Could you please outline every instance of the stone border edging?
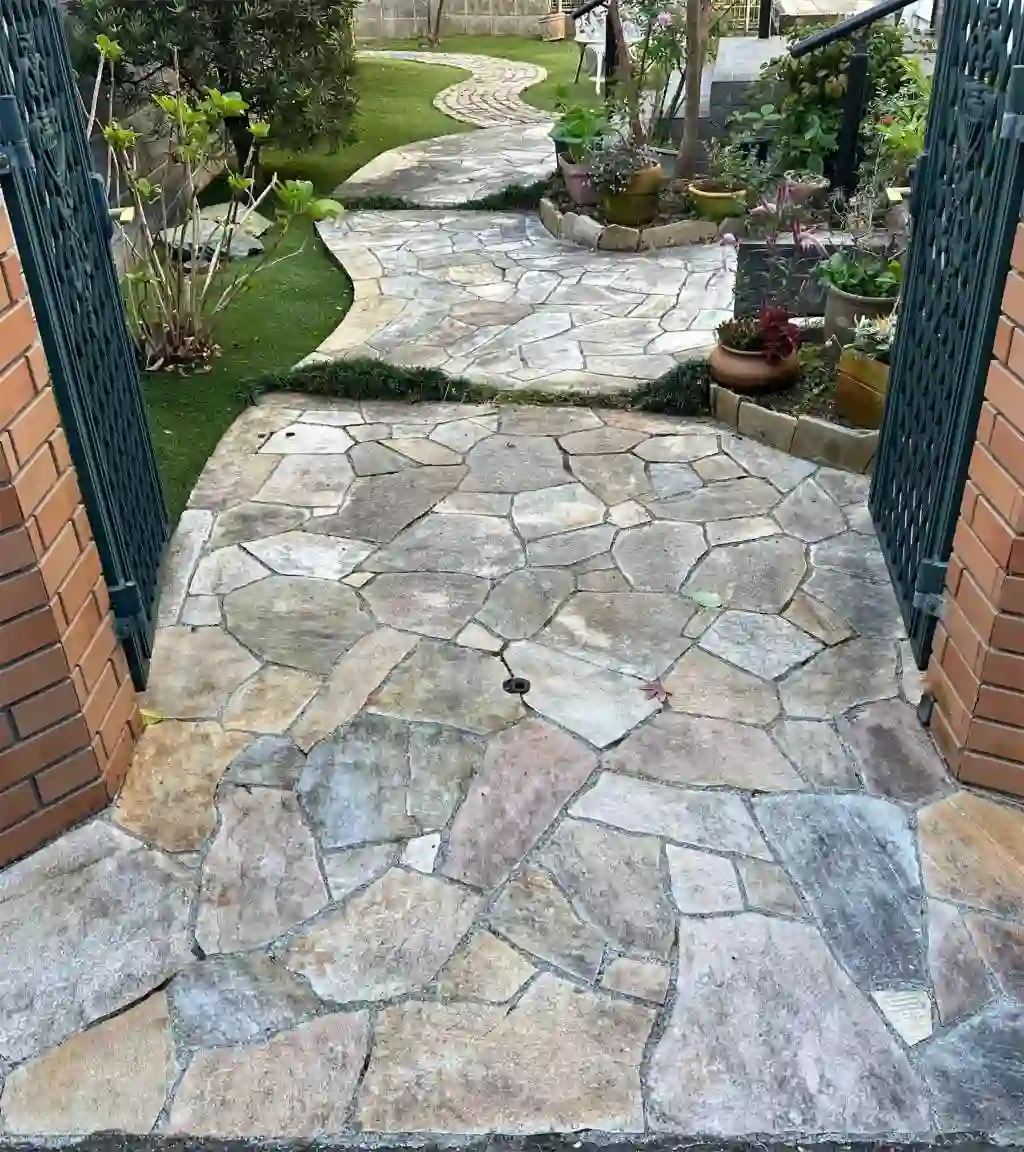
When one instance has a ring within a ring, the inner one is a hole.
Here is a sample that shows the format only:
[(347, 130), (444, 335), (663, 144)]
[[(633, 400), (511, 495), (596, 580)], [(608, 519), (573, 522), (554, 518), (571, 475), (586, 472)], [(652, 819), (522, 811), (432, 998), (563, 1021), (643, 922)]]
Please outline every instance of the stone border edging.
[(718, 225), (705, 220), (687, 220), (646, 228), (633, 228), (614, 224), (604, 225), (584, 214), (569, 212), (563, 214), (553, 201), (545, 197), (540, 204), (539, 213), (542, 224), (553, 237), (588, 248), (609, 251), (632, 252), (676, 247), (712, 241), (718, 239)]
[(869, 474), (872, 470), (879, 438), (879, 431), (848, 428), (824, 419), (805, 415), (795, 416), (763, 407), (751, 399), (711, 382), (709, 401), (712, 413), (717, 420), (736, 429), (739, 433), (794, 456), (861, 474)]

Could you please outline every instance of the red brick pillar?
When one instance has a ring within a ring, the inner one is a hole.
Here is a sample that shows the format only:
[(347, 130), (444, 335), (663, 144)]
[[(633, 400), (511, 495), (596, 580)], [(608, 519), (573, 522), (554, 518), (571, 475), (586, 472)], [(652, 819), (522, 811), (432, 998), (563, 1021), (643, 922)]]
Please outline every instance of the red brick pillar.
[(1024, 224), (1018, 226), (974, 449), (947, 576), (947, 600), (927, 675), (936, 702), (931, 729), (948, 765), (961, 780), (1024, 796)]
[(73, 468), (5, 207), (0, 199), (0, 626), (0, 866), (30, 851), (106, 805), (119, 786), (130, 763), (139, 722), (135, 695), (122, 650), (117, 641), (100, 562)]

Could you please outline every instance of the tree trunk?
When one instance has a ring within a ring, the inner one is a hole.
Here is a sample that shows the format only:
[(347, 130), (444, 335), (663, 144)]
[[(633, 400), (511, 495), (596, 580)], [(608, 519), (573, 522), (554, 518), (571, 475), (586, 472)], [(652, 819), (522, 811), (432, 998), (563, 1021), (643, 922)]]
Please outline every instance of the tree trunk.
[(636, 90), (632, 62), (621, 21), (618, 0), (609, 0), (606, 17), (611, 26), (616, 48), (618, 78), (626, 93), (627, 111), (633, 143), (638, 146), (644, 143), (646, 138), (639, 112), (639, 94)]
[(440, 44), (441, 36), (441, 28), (444, 5), (445, 0), (436, 0), (436, 6), (434, 12), (432, 23), (428, 23), (428, 44), (432, 47), (436, 47)]
[(701, 83), (706, 47), (706, 32), (702, 0), (687, 0), (687, 32), (685, 74), (684, 117), (683, 130), (676, 168), (677, 174), (681, 176), (695, 176), (699, 153), (698, 131), (700, 108)]

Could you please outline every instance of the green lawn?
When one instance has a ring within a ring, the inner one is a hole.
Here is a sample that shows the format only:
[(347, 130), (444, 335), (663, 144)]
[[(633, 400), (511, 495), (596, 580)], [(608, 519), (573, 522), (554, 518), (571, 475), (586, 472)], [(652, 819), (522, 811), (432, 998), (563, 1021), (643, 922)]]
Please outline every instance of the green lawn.
[[(206, 373), (186, 377), (155, 373), (146, 377), (145, 390), (152, 432), (172, 521), (177, 522), (201, 469), (224, 432), (245, 405), (246, 386), (264, 373), (285, 370), (316, 347), (338, 324), (351, 303), (351, 284), (314, 235), (306, 233), (288, 238), (280, 254), (308, 240), (304, 252), (254, 278), (252, 285), (221, 317), (218, 335), (223, 351)], [(283, 178), (311, 178), (325, 194), (375, 155), (400, 144), (446, 133), (469, 130), (434, 109), (431, 102), (436, 92), (466, 74), (449, 68), (385, 61), (362, 61), (358, 71), (360, 106), (357, 142), (332, 154), (324, 150), (301, 154), (271, 154), (271, 162)]]

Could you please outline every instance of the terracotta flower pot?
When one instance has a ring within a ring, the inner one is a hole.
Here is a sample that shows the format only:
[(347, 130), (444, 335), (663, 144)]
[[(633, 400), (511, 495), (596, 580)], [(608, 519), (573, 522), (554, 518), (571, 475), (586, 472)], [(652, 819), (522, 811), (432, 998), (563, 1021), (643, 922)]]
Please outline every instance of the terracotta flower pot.
[(844, 348), (838, 366), (836, 396), (836, 407), (841, 415), (858, 427), (873, 429), (881, 428), (889, 376), (889, 366), (853, 348)]
[(792, 382), (799, 372), (799, 360), (795, 351), (778, 363), (771, 363), (758, 351), (741, 351), (725, 347), (719, 343), (714, 347), (709, 358), (709, 371), (715, 382), (741, 394), (754, 394), (777, 390)]
[(596, 206), (600, 199), (598, 191), (592, 181), (590, 168), (586, 163), (578, 164), (572, 163), (567, 156), (561, 154), (558, 158), (558, 164), (569, 196), (573, 203), (582, 206)]
[(689, 195), (699, 216), (706, 219), (719, 223), (731, 216), (744, 216), (746, 212), (746, 189), (718, 190), (708, 185), (714, 182), (697, 180), (690, 183), (688, 187)]
[(842, 347), (853, 342), (857, 321), (861, 318), (882, 318), (891, 314), (897, 303), (897, 296), (880, 298), (859, 296), (847, 293), (829, 283), (827, 290), (824, 317), (824, 337), (826, 341), (835, 338)]
[(607, 193), (600, 199), (607, 223), (633, 227), (641, 227), (650, 224), (657, 215), (664, 174), (659, 164), (635, 173), (627, 187), (620, 193)]

